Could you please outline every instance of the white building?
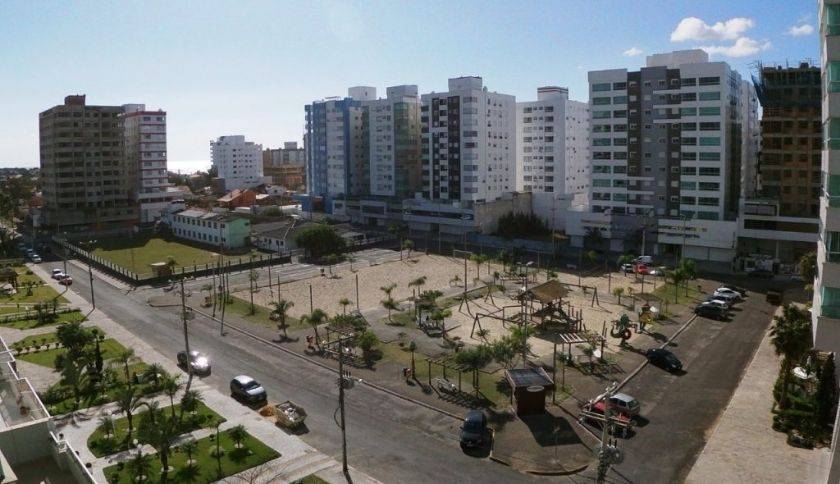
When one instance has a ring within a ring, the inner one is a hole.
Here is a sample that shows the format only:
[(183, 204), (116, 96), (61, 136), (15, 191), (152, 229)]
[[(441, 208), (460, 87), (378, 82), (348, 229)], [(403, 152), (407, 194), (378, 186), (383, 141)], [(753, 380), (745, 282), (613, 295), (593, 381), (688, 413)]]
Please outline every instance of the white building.
[(565, 214), (576, 195), (583, 195), (589, 187), (588, 103), (568, 100), (568, 88), (552, 86), (538, 88), (538, 101), (517, 102), (517, 191), (533, 192), (533, 209), (537, 216), (548, 221), (551, 228), (558, 230), (565, 230)]
[(136, 199), (140, 206), (140, 223), (153, 222), (161, 218), (163, 212), (168, 207), (170, 202), (179, 198), (179, 193), (171, 190), (172, 184), (168, 182), (167, 152), (166, 111), (146, 111), (144, 104), (128, 104), (123, 106), (124, 110), (122, 117), (124, 125), (125, 153), (130, 175), (132, 179), (132, 185), (136, 187)]
[(262, 146), (245, 140), (245, 136), (239, 135), (232, 136), (222, 136), (211, 142), (211, 159), (213, 167), (217, 169), (217, 176), (224, 180), (224, 190), (229, 191), (239, 188), (252, 188), (266, 182), (263, 176)]
[[(568, 230), (574, 245), (583, 245), (585, 237), (595, 235), (608, 241), (608, 248), (615, 251), (639, 251), (656, 255), (730, 263), (735, 255), (738, 205), (741, 189), (742, 126), (748, 116), (741, 108), (742, 81), (740, 75), (724, 62), (709, 62), (707, 54), (700, 49), (648, 56), (647, 66), (636, 72), (618, 69), (589, 72), (591, 176), (587, 209), (569, 212)], [(646, 240), (646, 247), (641, 247), (642, 238)]]
[[(250, 232), (250, 221), (245, 218), (228, 213), (220, 213), (194, 209), (165, 213), (163, 220), (167, 225), (174, 236), (205, 244), (231, 249), (243, 247)], [(175, 261), (184, 266), (189, 265), (187, 261)]]
[(368, 110), (369, 129), (370, 195), (383, 197), (410, 198), (420, 189), (421, 152), (420, 133), (420, 102), (417, 85), (390, 86), (386, 90), (387, 98), (363, 102), (362, 106)]

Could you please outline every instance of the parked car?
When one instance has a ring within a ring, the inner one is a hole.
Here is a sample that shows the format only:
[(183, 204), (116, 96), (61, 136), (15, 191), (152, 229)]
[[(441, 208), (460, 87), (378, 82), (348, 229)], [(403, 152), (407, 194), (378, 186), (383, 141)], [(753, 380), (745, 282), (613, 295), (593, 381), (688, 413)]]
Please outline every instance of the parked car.
[(230, 383), (230, 387), (231, 395), (236, 399), (250, 403), (257, 403), (267, 401), (267, 394), (263, 386), (250, 376), (240, 375), (232, 379)]
[(60, 280), (66, 276), (63, 271), (62, 269), (53, 269), (52, 272), (52, 278), (56, 280)]
[(682, 370), (682, 364), (680, 360), (668, 350), (657, 348), (652, 349), (648, 349), (646, 353), (648, 361), (652, 364), (660, 367), (670, 372), (677, 372)]
[(778, 305), (782, 303), (783, 298), (783, 294), (781, 289), (772, 289), (767, 291), (766, 296), (766, 301), (771, 304)]
[(650, 267), (642, 263), (636, 263), (634, 266), (634, 270), (636, 274), (640, 274), (645, 275), (649, 274), (650, 268)]
[(633, 273), (634, 271), (634, 265), (632, 264), (626, 263), (621, 265), (621, 272), (626, 273)]
[(722, 298), (714, 296), (709, 296), (701, 305), (705, 304), (706, 305), (713, 305), (721, 308), (728, 311), (731, 307), (731, 302)]
[(725, 295), (730, 296), (739, 301), (742, 299), (742, 295), (738, 292), (734, 290), (724, 287), (720, 287), (714, 291), (714, 295)]
[(652, 256), (642, 255), (633, 260), (635, 261), (634, 262), (643, 264), (647, 265), (651, 265), (653, 262)]
[[(209, 375), (211, 372), (211, 365), (207, 356), (197, 351), (190, 351), (190, 355), (189, 362), (194, 373), (202, 375)], [(187, 369), (188, 360), (186, 351), (179, 351), (176, 356), (177, 362), (180, 367)]]
[(742, 296), (740, 297), (745, 297), (747, 294), (747, 290), (738, 286), (737, 286), (730, 284), (721, 284), (719, 288), (723, 288), (731, 290), (737, 292)]
[(640, 412), (641, 407), (640, 402), (629, 394), (621, 393), (617, 393), (612, 396), (610, 400), (610, 406), (633, 417), (637, 416)]
[(750, 277), (770, 279), (774, 278), (775, 274), (772, 271), (764, 269), (755, 269), (748, 272), (748, 276)]
[(485, 414), (480, 410), (471, 410), (467, 414), (461, 427), (460, 438), (460, 444), (462, 448), (468, 448), (481, 447), (484, 443), (484, 437), (487, 431), (487, 420)]
[(72, 277), (68, 275), (66, 275), (57, 282), (62, 285), (68, 286), (72, 285), (73, 281)]
[[(627, 412), (613, 405), (613, 401), (611, 398), (610, 411), (610, 415), (618, 419), (620, 423), (629, 424), (633, 417)], [(581, 408), (586, 412), (591, 412), (600, 415), (604, 415), (605, 404), (603, 399), (593, 402), (587, 402), (583, 404)]]
[(733, 305), (738, 302), (740, 296), (736, 296), (735, 294), (729, 292), (725, 292), (715, 291), (711, 296), (711, 297), (719, 299), (726, 301), (731, 305)]
[(695, 308), (694, 313), (700, 316), (723, 321), (727, 318), (727, 313), (726, 309), (720, 306), (714, 304), (706, 303), (702, 303)]
[(41, 257), (37, 254), (36, 253), (32, 253), (31, 255), (30, 253), (30, 260), (34, 263), (41, 263), (42, 261)]

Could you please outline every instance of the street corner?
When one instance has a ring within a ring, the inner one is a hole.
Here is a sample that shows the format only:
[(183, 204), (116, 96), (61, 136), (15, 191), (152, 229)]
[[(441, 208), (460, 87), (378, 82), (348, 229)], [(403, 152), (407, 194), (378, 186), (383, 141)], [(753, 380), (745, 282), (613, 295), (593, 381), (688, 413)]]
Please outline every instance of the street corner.
[(573, 419), (557, 408), (548, 408), (544, 413), (518, 416), (511, 411), (490, 415), (489, 423), (494, 430), (494, 436), (490, 458), (495, 461), (509, 466), (521, 472), (542, 475), (567, 475), (579, 473), (595, 463), (595, 457), (591, 450), (593, 442), (589, 443), (592, 438), (576, 425)]

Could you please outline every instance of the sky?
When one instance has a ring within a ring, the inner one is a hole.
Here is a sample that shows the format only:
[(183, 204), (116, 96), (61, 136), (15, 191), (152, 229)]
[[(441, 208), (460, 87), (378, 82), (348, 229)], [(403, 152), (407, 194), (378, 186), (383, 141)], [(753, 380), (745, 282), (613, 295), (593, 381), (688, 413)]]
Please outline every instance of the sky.
[(219, 136), (239, 134), (266, 147), (280, 147), (284, 141), (303, 141), (305, 104), (331, 96), (346, 96), (348, 86), (373, 85), (384, 98), (386, 85), (417, 84), (421, 93), (446, 90), (449, 77), (480, 75), (489, 90), (515, 95), (518, 101), (536, 100), (536, 87), (547, 85), (569, 86), (571, 99), (587, 101), (587, 71), (616, 68), (639, 70), (648, 54), (703, 47), (714, 61), (727, 61), (747, 79), (754, 63), (795, 65), (804, 60), (819, 63), (817, 0), (654, 0), (456, 1), (262, 1), (168, 0), (122, 1), (0, 0), (0, 89), (3, 93), (0, 121), (0, 167), (39, 166), (38, 113), (61, 103), (68, 94), (86, 94), (88, 105), (146, 104), (147, 109), (167, 111), (169, 167), (175, 170), (209, 166), (209, 142)]

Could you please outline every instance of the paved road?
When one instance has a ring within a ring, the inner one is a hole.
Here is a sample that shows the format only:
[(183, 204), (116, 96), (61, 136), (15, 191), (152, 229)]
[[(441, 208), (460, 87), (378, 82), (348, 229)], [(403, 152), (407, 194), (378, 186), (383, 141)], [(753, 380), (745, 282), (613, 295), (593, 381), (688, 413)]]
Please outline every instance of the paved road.
[(636, 435), (619, 444), (626, 451), (624, 463), (617, 468), (616, 482), (651, 483), (665, 483), (682, 482), (702, 449), (710, 432), (731, 397), (770, 323), (774, 307), (766, 303), (763, 294), (751, 293), (735, 312), (735, 317), (729, 322), (719, 322), (699, 317), (675, 341), (670, 350), (683, 361), (685, 373), (681, 375), (672, 375), (657, 367), (648, 365), (621, 390), (638, 398), (642, 404), (642, 416), (650, 422), (637, 428)]
[[(459, 482), (536, 482), (548, 479), (523, 475), (507, 467), (486, 460), (469, 457), (461, 452), (457, 443), (459, 422), (432, 411), (358, 384), (347, 395), (348, 437), (349, 459), (351, 465), (383, 482), (451, 482), (456, 475)], [(190, 323), (191, 347), (207, 352), (213, 358), (213, 375), (205, 381), (226, 394), (229, 380), (236, 374), (245, 373), (255, 377), (265, 385), (271, 398), (278, 400), (290, 398), (306, 408), (310, 416), (307, 421), (310, 432), (302, 436), (305, 441), (327, 454), (340, 459), (340, 433), (333, 420), (337, 399), (334, 373), (327, 371), (233, 332), (221, 339), (217, 325), (199, 317)], [(177, 308), (150, 309), (142, 300), (143, 295), (119, 290), (101, 281), (94, 281), (97, 307), (127, 329), (153, 346), (164, 355), (173, 355), (184, 346)], [(90, 297), (86, 273), (75, 266), (67, 265), (76, 282), (72, 288), (89, 301)]]

